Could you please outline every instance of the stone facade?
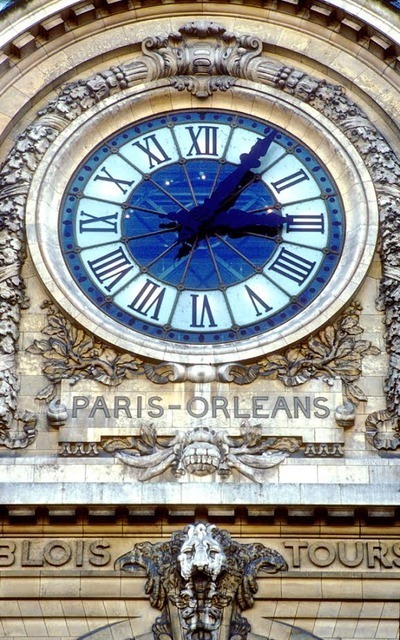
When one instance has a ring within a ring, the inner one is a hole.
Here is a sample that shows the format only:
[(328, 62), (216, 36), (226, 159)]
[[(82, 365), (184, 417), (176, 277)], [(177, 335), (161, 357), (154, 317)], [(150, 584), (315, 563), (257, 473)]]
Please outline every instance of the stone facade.
[[(186, 640), (259, 636), (273, 640), (399, 638), (399, 411), (398, 233), (400, 14), (386, 2), (280, 0), (273, 2), (170, 3), (117, 1), (66, 3), (32, 0), (0, 13), (0, 314), (0, 638), (127, 640), (141, 635)], [(148, 341), (136, 342), (96, 318), (59, 268), (57, 213), (71, 173), (103, 139), (144, 116), (192, 108), (232, 110), (269, 121), (311, 147), (334, 177), (348, 216), (347, 237), (339, 280), (290, 334), (276, 332), (272, 341), (250, 341), (232, 353), (196, 347), (177, 351), (167, 342), (162, 355)]]

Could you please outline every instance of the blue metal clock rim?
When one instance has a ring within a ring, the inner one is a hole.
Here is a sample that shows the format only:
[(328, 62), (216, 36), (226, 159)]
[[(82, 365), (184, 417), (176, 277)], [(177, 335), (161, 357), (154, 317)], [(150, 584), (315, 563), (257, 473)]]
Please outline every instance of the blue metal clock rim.
[[(59, 227), (60, 244), (68, 270), (78, 286), (92, 304), (119, 324), (143, 335), (181, 344), (202, 344), (215, 345), (240, 341), (259, 336), (277, 327), (295, 319), (309, 304), (317, 298), (326, 286), (341, 258), (345, 231), (345, 220), (340, 196), (328, 171), (305, 145), (293, 136), (288, 136), (282, 129), (257, 117), (243, 115), (224, 109), (182, 109), (171, 114), (166, 113), (153, 117), (145, 118), (121, 130), (110, 136), (91, 152), (74, 173), (67, 188), (61, 208)], [(328, 212), (336, 218), (339, 238), (334, 238), (330, 230), (324, 257), (312, 282), (302, 291), (300, 295), (282, 310), (259, 322), (220, 331), (185, 331), (167, 326), (160, 326), (133, 316), (112, 302), (89, 277), (79, 256), (79, 252), (71, 251), (71, 239), (65, 231), (66, 226), (73, 220), (82, 189), (96, 168), (111, 154), (123, 144), (146, 131), (168, 126), (172, 127), (177, 123), (182, 122), (182, 118), (202, 118), (206, 123), (210, 119), (221, 122), (224, 117), (228, 123), (262, 133), (271, 127), (278, 131), (279, 140), (307, 158), (307, 162), (315, 162), (315, 180), (322, 186), (321, 178), (332, 192), (326, 198)], [(71, 208), (71, 198), (75, 202)]]

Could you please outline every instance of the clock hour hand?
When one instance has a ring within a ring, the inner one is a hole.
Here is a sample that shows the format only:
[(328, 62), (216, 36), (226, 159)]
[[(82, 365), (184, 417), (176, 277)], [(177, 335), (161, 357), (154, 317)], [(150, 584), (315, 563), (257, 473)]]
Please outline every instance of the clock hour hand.
[[(263, 214), (256, 214), (237, 209), (231, 209), (228, 211), (223, 211), (216, 215), (212, 221), (203, 232), (205, 234), (217, 233), (221, 235), (227, 235), (231, 237), (238, 237), (245, 231), (252, 231), (256, 233), (268, 232), (268, 230), (275, 230), (271, 235), (276, 235), (276, 228), (282, 227), (285, 224), (290, 224), (293, 217), (289, 215), (283, 216), (274, 212)], [(183, 242), (177, 254), (178, 259), (189, 254), (195, 241), (191, 238)]]
[(261, 227), (272, 228), (281, 227), (285, 224), (290, 223), (292, 216), (282, 215), (274, 212), (257, 214), (237, 209), (231, 209), (228, 211), (224, 211), (216, 215), (212, 222), (211, 226), (207, 231), (211, 231), (222, 228), (231, 231), (242, 230), (251, 227)]
[(216, 209), (210, 206), (207, 200), (201, 205), (195, 207), (189, 211), (183, 210), (177, 213), (175, 212), (170, 213), (165, 217), (172, 221), (168, 223), (160, 223), (160, 228), (178, 229), (178, 239), (182, 242), (190, 242), (201, 230), (209, 229), (213, 224), (215, 218), (222, 214), (227, 212), (234, 204), (244, 189), (258, 179), (258, 175), (251, 172), (247, 172), (234, 191), (230, 192), (228, 197), (223, 201), (223, 205)]

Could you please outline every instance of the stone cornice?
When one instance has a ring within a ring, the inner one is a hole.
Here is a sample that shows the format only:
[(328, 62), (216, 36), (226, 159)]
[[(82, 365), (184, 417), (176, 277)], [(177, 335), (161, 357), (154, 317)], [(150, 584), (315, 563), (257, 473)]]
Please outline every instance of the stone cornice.
[[(98, 5), (88, 0), (84, 2), (75, 2), (61, 0), (44, 5), (32, 2), (28, 5), (16, 6), (0, 18), (1, 29), (0, 38), (0, 76), (23, 59), (28, 58), (48, 43), (54, 43), (57, 39), (90, 23), (94, 32), (104, 29), (104, 24), (109, 17), (119, 14), (122, 22), (131, 22), (141, 17), (141, 11), (146, 18), (146, 2), (135, 3), (131, 0), (121, 0), (112, 3), (107, 0)], [(276, 21), (299, 18), (301, 22), (301, 28), (310, 31), (322, 27), (347, 39), (351, 48), (351, 43), (357, 43), (364, 49), (396, 70), (400, 72), (400, 19), (396, 21), (396, 12), (383, 4), (378, 12), (366, 7), (361, 2), (337, 0), (314, 2), (310, 0), (279, 0), (279, 2), (267, 1), (264, 8), (266, 19)], [(221, 9), (227, 16), (231, 13), (237, 14), (237, 4), (227, 2)], [(192, 4), (191, 12), (194, 17), (207, 12), (207, 3), (203, 3), (203, 9), (194, 13)], [(165, 16), (165, 4), (159, 3)], [(246, 8), (253, 5), (251, 1), (246, 3)], [(259, 8), (259, 2), (255, 1), (253, 6)]]
[[(64, 515), (74, 519), (77, 508), (85, 519), (89, 517), (112, 518), (117, 517), (122, 504), (123, 517), (158, 519), (162, 513), (169, 513), (171, 518), (178, 517), (183, 510), (189, 520), (191, 515), (218, 521), (230, 518), (234, 522), (237, 517), (268, 519), (272, 520), (306, 518), (318, 520), (335, 519), (372, 521), (382, 518), (398, 520), (400, 516), (398, 504), (398, 485), (383, 483), (371, 490), (371, 484), (344, 484), (338, 485), (315, 483), (266, 483), (261, 486), (255, 483), (210, 483), (194, 482), (177, 484), (165, 483), (162, 489), (162, 505), (160, 505), (160, 487), (158, 483), (110, 482), (106, 483), (92, 482), (23, 482), (15, 483), (9, 482), (2, 485), (2, 503), (6, 506), (11, 517), (55, 517)], [(285, 499), (282, 505), (282, 495)], [(235, 495), (234, 505), (232, 499)]]

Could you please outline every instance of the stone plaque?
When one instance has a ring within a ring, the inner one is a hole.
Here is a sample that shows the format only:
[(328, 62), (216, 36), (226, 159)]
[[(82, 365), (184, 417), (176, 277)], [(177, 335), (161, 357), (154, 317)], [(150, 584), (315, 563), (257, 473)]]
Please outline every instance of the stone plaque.
[(298, 387), (286, 388), (280, 382), (257, 380), (250, 385), (240, 387), (216, 382), (208, 383), (193, 383), (187, 382), (156, 385), (144, 378), (124, 382), (112, 389), (93, 381), (82, 381), (75, 385), (63, 380), (61, 391), (61, 403), (66, 409), (68, 417), (59, 430), (59, 442), (99, 442), (105, 437), (138, 435), (142, 424), (152, 424), (160, 436), (169, 436), (180, 430), (184, 431), (200, 427), (216, 430), (227, 430), (231, 436), (238, 435), (243, 422), (261, 426), (264, 436), (299, 437), (305, 442), (322, 443), (334, 443), (343, 442), (343, 429), (336, 424), (335, 411), (343, 402), (341, 382), (336, 379), (330, 387), (318, 380), (311, 381)]

